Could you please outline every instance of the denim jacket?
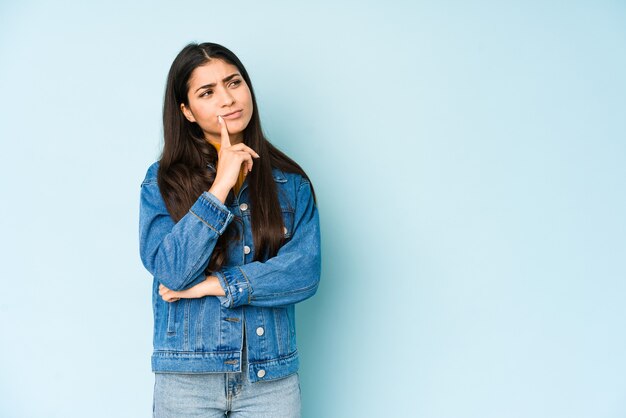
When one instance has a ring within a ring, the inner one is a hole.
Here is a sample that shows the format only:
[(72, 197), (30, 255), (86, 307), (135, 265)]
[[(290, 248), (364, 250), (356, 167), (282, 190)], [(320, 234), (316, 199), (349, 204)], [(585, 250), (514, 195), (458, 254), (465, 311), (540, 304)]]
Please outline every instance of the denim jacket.
[[(139, 231), (140, 257), (144, 266), (154, 278), (152, 288), (152, 301), (154, 320), (152, 372), (188, 373), (241, 372), (243, 345), (245, 336), (249, 378), (251, 382), (274, 380), (295, 373), (299, 368), (299, 356), (296, 344), (295, 304), (315, 295), (318, 287), (321, 271), (319, 216), (308, 181), (299, 174), (284, 172), (276, 167), (272, 170), (283, 218), (285, 242), (274, 257), (261, 261), (252, 261), (255, 253), (251, 225), (251, 210), (246, 178), (236, 196), (232, 189), (224, 204), (206, 190), (201, 194), (184, 217), (175, 223), (168, 213), (157, 183), (158, 161), (149, 167), (141, 185)], [(241, 238), (228, 247), (224, 267), (210, 275), (216, 275), (226, 295), (165, 302), (158, 293), (159, 282), (171, 290), (183, 290), (203, 281), (206, 276), (204, 272), (218, 238), (232, 222)], [(215, 171), (215, 167), (209, 163), (207, 169)]]

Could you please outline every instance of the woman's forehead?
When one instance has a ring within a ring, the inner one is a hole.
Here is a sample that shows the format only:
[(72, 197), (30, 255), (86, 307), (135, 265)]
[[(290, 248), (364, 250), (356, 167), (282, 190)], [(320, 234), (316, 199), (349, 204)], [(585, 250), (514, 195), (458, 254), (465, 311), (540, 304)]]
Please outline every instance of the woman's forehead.
[(195, 68), (191, 75), (189, 84), (193, 87), (194, 84), (201, 85), (223, 82), (223, 79), (235, 73), (239, 74), (237, 67), (220, 59), (212, 59), (204, 64)]

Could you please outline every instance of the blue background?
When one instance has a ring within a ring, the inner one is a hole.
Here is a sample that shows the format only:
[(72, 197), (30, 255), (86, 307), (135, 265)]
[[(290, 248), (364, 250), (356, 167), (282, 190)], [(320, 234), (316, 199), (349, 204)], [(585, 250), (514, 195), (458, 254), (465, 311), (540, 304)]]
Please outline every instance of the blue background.
[(317, 295), (297, 306), (304, 417), (356, 417), (409, 416), (435, 418), (626, 417), (626, 263), (626, 3), (619, 1), (441, 1), (318, 1), (160, 2), (103, 1), (16, 1), (0, 3), (1, 278), (0, 317), (0, 417), (148, 417), (151, 413), (153, 379), (150, 368), (152, 322), (150, 298), (151, 277), (138, 258), (138, 188), (147, 168), (158, 156), (162, 142), (161, 109), (166, 75), (174, 56), (189, 41), (213, 41), (229, 47), (240, 57), (252, 77), (266, 133), (272, 142), (305, 167), (318, 194), (323, 243), (323, 278)]

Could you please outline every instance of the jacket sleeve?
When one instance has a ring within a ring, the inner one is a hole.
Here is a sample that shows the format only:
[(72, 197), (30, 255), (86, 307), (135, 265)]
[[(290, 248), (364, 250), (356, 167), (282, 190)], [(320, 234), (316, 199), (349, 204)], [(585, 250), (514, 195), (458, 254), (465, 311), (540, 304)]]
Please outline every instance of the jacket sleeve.
[(182, 290), (204, 279), (203, 272), (209, 260), (218, 239), (232, 220), (234, 216), (221, 201), (207, 191), (203, 192), (185, 215), (175, 224), (167, 210), (156, 181), (145, 182), (141, 184), (139, 224), (140, 257), (145, 268), (154, 276), (156, 280), (172, 290)]
[(276, 255), (264, 262), (256, 261), (238, 266), (224, 268), (211, 274), (217, 276), (226, 296), (218, 296), (222, 307), (233, 308), (246, 304), (267, 307), (272, 307), (297, 303), (314, 295), (318, 288), (321, 272), (321, 260), (319, 214), (313, 198), (309, 181), (303, 180), (298, 188), (294, 218), (294, 229), (291, 239), (280, 248)]

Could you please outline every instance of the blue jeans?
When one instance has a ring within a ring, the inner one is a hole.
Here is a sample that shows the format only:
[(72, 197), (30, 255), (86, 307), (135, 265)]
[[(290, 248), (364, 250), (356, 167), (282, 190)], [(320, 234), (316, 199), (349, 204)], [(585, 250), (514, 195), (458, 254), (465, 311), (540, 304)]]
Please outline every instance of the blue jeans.
[[(301, 397), (299, 377), (298, 373), (276, 380), (251, 383), (244, 371), (237, 373), (216, 373), (194, 374), (170, 373), (155, 373), (153, 413), (154, 418), (195, 417), (215, 417), (224, 418), (225, 415), (232, 418), (301, 418)], [(244, 343), (242, 370), (247, 370), (247, 355)]]

